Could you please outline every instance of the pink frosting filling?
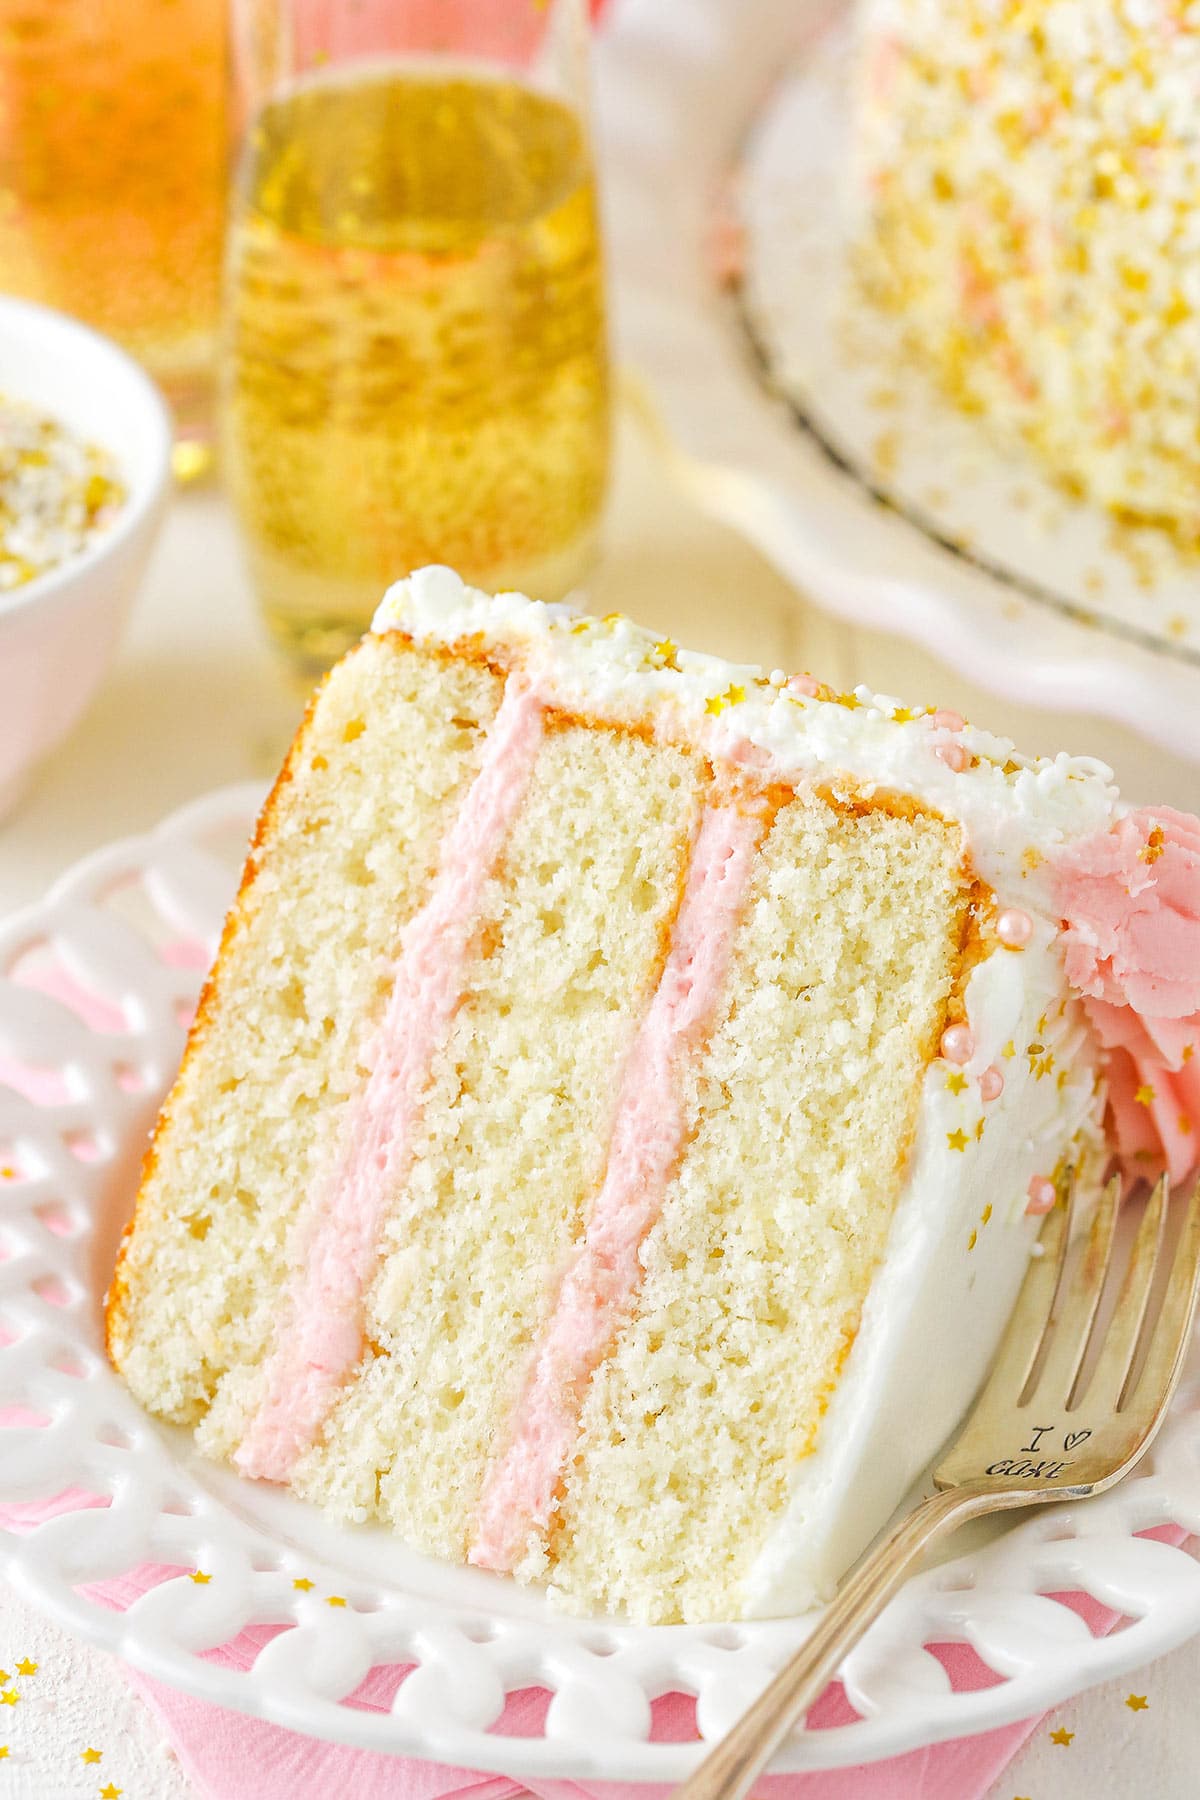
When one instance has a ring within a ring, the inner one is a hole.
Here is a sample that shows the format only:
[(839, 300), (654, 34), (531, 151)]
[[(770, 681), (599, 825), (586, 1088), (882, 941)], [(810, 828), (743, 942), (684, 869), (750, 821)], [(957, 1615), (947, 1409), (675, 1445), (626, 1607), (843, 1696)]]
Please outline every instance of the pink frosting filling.
[(568, 1267), (515, 1413), (508, 1448), (490, 1467), (480, 1502), (469, 1561), (497, 1571), (510, 1571), (521, 1556), (530, 1529), (549, 1527), (562, 1472), (574, 1445), (586, 1384), (604, 1355), (641, 1282), (640, 1246), (657, 1217), (684, 1143), (686, 1124), (678, 1077), (679, 1064), (703, 1041), (722, 989), (735, 930), (744, 906), (754, 852), (764, 825), (761, 812), (726, 803), (706, 809), (698, 834), (665, 968), (626, 1061), (617, 1103), (605, 1176), (581, 1242)]
[(1082, 993), (1087, 1013), (1105, 1052), (1114, 1145), (1130, 1173), (1145, 1173), (1148, 1165), (1165, 1168), (1174, 1182), (1184, 1179), (1200, 1162), (1200, 820), (1166, 807), (1135, 810), (1106, 832), (1064, 849), (1055, 866), (1055, 903), (1065, 923), (1065, 966), (1068, 980)]
[(511, 676), (485, 742), (481, 767), (449, 832), (429, 899), (402, 931), (393, 985), (384, 1017), (367, 1054), (368, 1080), (360, 1097), (351, 1104), (331, 1178), (301, 1227), (305, 1254), (291, 1281), (278, 1334), (267, 1361), (264, 1398), (234, 1458), (245, 1474), (285, 1482), (299, 1454), (314, 1440), (341, 1386), (360, 1358), (364, 1340), (362, 1301), (365, 1285), (376, 1268), (379, 1236), (388, 1210), (408, 1170), (432, 1060), (445, 1041), (463, 993), (464, 968), (477, 922), (481, 891), (495, 864), (523, 796), (543, 734), (543, 706), (525, 680)]

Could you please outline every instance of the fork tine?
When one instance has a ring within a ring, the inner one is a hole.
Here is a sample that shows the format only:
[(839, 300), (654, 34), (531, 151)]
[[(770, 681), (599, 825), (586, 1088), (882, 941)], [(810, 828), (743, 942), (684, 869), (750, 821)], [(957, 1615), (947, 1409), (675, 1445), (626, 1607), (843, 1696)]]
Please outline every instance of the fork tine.
[(1167, 1214), (1167, 1183), (1165, 1175), (1156, 1185), (1147, 1204), (1126, 1266), (1119, 1297), (1087, 1391), (1089, 1405), (1117, 1411), (1136, 1351), (1163, 1244)]
[(1065, 1287), (1061, 1287), (1052, 1310), (1050, 1348), (1032, 1392), (1058, 1406), (1067, 1407), (1084, 1357), (1105, 1280), (1110, 1259), (1120, 1193), (1120, 1180), (1114, 1176), (1107, 1184), (1096, 1207), (1086, 1245)]
[(1122, 1406), (1142, 1397), (1154, 1405), (1153, 1419), (1162, 1415), (1178, 1380), (1189, 1345), (1200, 1281), (1200, 1184), (1195, 1185), (1190, 1196), (1162, 1305), (1152, 1331), (1144, 1366), (1133, 1389), (1121, 1395)]
[(1003, 1341), (978, 1404), (981, 1408), (987, 1397), (994, 1394), (1006, 1402), (1022, 1392), (1040, 1351), (1061, 1277), (1070, 1236), (1068, 1211), (1057, 1206), (1046, 1218), (1039, 1239), (1042, 1254), (1031, 1259)]

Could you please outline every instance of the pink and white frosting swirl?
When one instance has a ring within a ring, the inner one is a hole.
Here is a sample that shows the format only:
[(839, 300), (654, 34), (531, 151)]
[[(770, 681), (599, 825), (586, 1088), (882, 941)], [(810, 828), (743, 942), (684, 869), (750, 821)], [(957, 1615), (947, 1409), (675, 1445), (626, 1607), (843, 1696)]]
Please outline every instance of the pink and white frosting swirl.
[(1184, 1179), (1200, 1162), (1200, 819), (1163, 807), (1133, 810), (1106, 831), (1077, 842), (1058, 854), (1054, 871), (1054, 901), (1064, 923), (1065, 971), (1078, 992), (1105, 1054), (1112, 1136), (1116, 1151), (1131, 1174), (1165, 1166), (1173, 1182)]

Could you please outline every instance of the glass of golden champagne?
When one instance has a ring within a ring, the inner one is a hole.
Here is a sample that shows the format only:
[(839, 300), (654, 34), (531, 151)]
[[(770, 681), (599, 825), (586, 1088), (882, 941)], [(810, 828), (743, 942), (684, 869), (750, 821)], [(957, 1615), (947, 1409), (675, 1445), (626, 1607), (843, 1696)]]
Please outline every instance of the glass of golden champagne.
[(183, 477), (201, 472), (208, 459), (228, 156), (226, 31), (228, 0), (0, 0), (0, 290), (71, 312), (119, 341), (144, 363), (167, 393), (177, 419), (177, 470)]
[(608, 469), (609, 401), (602, 272), (586, 96), (588, 20), (581, 0), (233, 0), (235, 70), (244, 113), (227, 252), (221, 388), (223, 467), (247, 542), (253, 576), (270, 634), (299, 673), (319, 671), (360, 635), (389, 582), (428, 562), (450, 563), (469, 582), (559, 599), (583, 578), (593, 555)]

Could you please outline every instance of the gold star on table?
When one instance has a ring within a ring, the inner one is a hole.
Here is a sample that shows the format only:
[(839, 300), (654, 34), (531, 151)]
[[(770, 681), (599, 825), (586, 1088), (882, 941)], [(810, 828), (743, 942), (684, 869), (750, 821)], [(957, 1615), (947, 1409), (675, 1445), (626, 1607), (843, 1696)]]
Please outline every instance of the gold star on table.
[(301, 1577), (293, 1579), (293, 1588), (300, 1591), (306, 1592), (311, 1591), (315, 1584), (311, 1579)]
[(21, 1676), (31, 1676), (37, 1673), (39, 1665), (35, 1662), (29, 1659), (23, 1659), (16, 1664), (16, 1673)]
[(961, 1071), (959, 1069), (946, 1077), (946, 1088), (954, 1094), (962, 1094), (968, 1085), (967, 1078)]
[(1050, 1733), (1050, 1739), (1054, 1744), (1065, 1747), (1070, 1745), (1075, 1734), (1063, 1728), (1058, 1728)]
[(1134, 1097), (1137, 1104), (1148, 1107), (1152, 1104), (1155, 1098), (1155, 1089), (1151, 1086), (1145, 1083), (1137, 1089)]
[(102, 1752), (92, 1747), (87, 1747), (84, 1751), (80, 1753), (81, 1759), (84, 1763), (89, 1765), (99, 1763), (102, 1758)]
[(970, 1140), (965, 1132), (961, 1128), (947, 1134), (947, 1141), (950, 1148), (964, 1153)]
[(20, 1697), (18, 1693), (13, 1689), (7, 1689), (0, 1692), (0, 1704), (11, 1706), (17, 1705)]
[(344, 1597), (336, 1595), (327, 1597), (327, 1604), (332, 1607), (345, 1607), (347, 1603)]
[(124, 1791), (111, 1782), (98, 1791), (100, 1800), (119, 1800)]
[(199, 1570), (195, 1570), (190, 1574), (189, 1579), (194, 1583), (198, 1585), (208, 1584), (212, 1578), (210, 1574)]
[(1131, 1711), (1148, 1710), (1149, 1704), (1147, 1696), (1130, 1693), (1124, 1703)]

